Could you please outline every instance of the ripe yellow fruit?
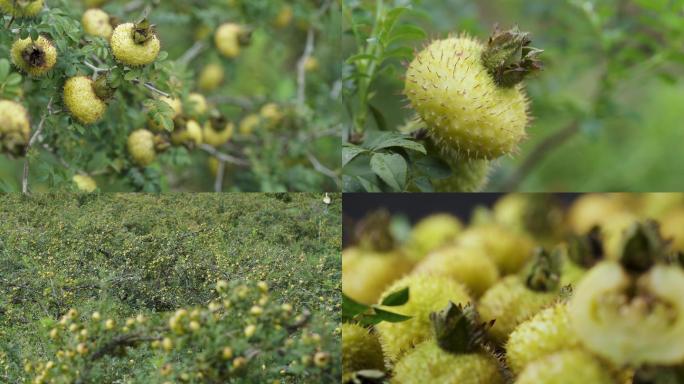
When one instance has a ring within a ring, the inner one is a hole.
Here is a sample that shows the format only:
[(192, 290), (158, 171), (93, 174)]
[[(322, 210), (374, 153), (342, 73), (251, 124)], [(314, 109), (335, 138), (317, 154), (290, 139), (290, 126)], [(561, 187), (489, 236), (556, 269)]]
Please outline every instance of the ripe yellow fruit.
[(284, 28), (288, 26), (291, 22), (294, 16), (294, 13), (292, 7), (288, 5), (284, 5), (280, 10), (276, 17), (274, 21), (274, 26), (278, 28)]
[(128, 139), (127, 146), (129, 153), (136, 164), (142, 167), (145, 167), (154, 162), (156, 155), (154, 136), (150, 131), (142, 129), (132, 132)]
[(261, 122), (261, 117), (256, 114), (250, 114), (243, 118), (243, 119), (240, 123), (239, 129), (241, 134), (246, 136), (251, 134), (254, 130)]
[(617, 381), (611, 375), (608, 368), (596, 358), (585, 351), (575, 349), (573, 350), (567, 350), (546, 356), (528, 365), (516, 380), (514, 384), (583, 384), (587, 383), (598, 384), (617, 384)]
[[(168, 104), (172, 108), (173, 112), (171, 119), (175, 119), (182, 114), (183, 110), (183, 106), (182, 102), (180, 98), (174, 98), (162, 96), (158, 99)], [(157, 132), (162, 131), (164, 128), (157, 121), (153, 119), (148, 119), (148, 125), (151, 130)]]
[(222, 351), (222, 355), (223, 359), (228, 360), (232, 358), (233, 356), (233, 352), (232, 348), (228, 347), (224, 347)]
[(70, 113), (74, 118), (83, 124), (93, 124), (99, 122), (102, 118), (107, 108), (107, 104), (96, 95), (94, 88), (94, 83), (89, 77), (79, 76), (68, 79), (64, 86), (64, 102)]
[(251, 324), (244, 328), (244, 335), (248, 338), (252, 337), (256, 332), (256, 326), (252, 324)]
[(85, 11), (82, 17), (82, 25), (85, 33), (89, 35), (101, 37), (108, 40), (111, 36), (113, 32), (113, 28), (110, 22), (110, 18), (107, 13), (100, 9), (93, 8)]
[(87, 175), (74, 175), (73, 180), (76, 185), (78, 190), (82, 192), (90, 193), (94, 192), (97, 188), (97, 184), (95, 180), (91, 177)]
[(211, 120), (205, 123), (203, 131), (203, 138), (204, 142), (212, 146), (217, 147), (225, 144), (232, 138), (234, 130), (234, 124), (230, 122), (219, 128), (223, 129), (219, 130), (214, 129), (214, 125)]
[(223, 83), (225, 76), (224, 70), (222, 65), (215, 63), (210, 63), (203, 69), (199, 76), (198, 82), (198, 86), (200, 90), (208, 92), (212, 91), (219, 87)]
[(674, 250), (684, 252), (684, 208), (678, 208), (665, 215), (661, 222), (661, 231), (665, 239), (671, 240), (671, 246)]
[(176, 127), (176, 129), (171, 136), (171, 140), (174, 145), (182, 145), (188, 143), (192, 143), (195, 145), (199, 145), (203, 143), (202, 129), (199, 124), (193, 120), (189, 120), (185, 125), (185, 127)]
[(4, 152), (16, 156), (22, 155), (29, 140), (31, 131), (28, 114), (26, 110), (22, 105), (12, 101), (6, 100), (0, 100), (0, 152)]
[(163, 349), (168, 352), (169, 350), (170, 352), (173, 348), (173, 340), (167, 337), (165, 337), (162, 341), (162, 343), (161, 344)]
[(268, 103), (263, 106), (260, 111), (260, 116), (268, 122), (267, 126), (270, 128), (277, 126), (282, 120), (284, 116), (281, 110), (279, 105), (274, 103)]
[[(442, 158), (449, 166), (453, 174), (445, 178), (431, 180), (436, 192), (479, 192), (486, 186), (489, 180), (489, 174), (491, 167), (491, 163), (489, 160), (477, 159), (466, 159), (462, 156), (458, 155), (453, 151), (441, 148)], [(450, 153), (450, 155), (445, 155), (445, 153)]]
[(215, 31), (215, 43), (217, 48), (220, 53), (229, 58), (237, 58), (240, 54), (241, 48), (246, 42), (246, 38), (248, 33), (243, 26), (233, 23), (224, 23)]
[(315, 57), (309, 57), (304, 64), (304, 67), (307, 72), (313, 72), (317, 71), (320, 67), (319, 60)]
[(380, 341), (386, 360), (391, 363), (395, 363), (408, 351), (419, 343), (431, 337), (432, 333), (432, 326), (429, 316), (431, 312), (439, 311), (451, 302), (464, 305), (471, 301), (466, 288), (462, 284), (443, 276), (411, 275), (399, 280), (387, 288), (378, 302), (382, 302), (383, 298), (390, 294), (405, 288), (409, 287), (409, 301), (402, 306), (382, 307), (383, 309), (411, 317), (408, 321), (395, 323), (383, 322), (376, 325)]
[(11, 49), (12, 62), (21, 70), (33, 76), (38, 77), (44, 75), (53, 68), (57, 61), (57, 51), (51, 41), (40, 35), (35, 42), (29, 36), (25, 39), (19, 39), (14, 42)]
[(320, 368), (326, 367), (329, 363), (331, 358), (329, 353), (320, 351), (315, 353), (313, 360), (315, 365)]
[(527, 234), (514, 233), (507, 229), (497, 224), (483, 224), (478, 226), (472, 227), (462, 233), (459, 237), (458, 244), (464, 248), (472, 247), (481, 249), (485, 254), (493, 260), (501, 274), (505, 275), (518, 272), (532, 255), (534, 246), (533, 240)]
[(378, 252), (353, 248), (343, 250), (342, 265), (342, 291), (349, 297), (361, 303), (369, 305), (376, 303), (383, 291), (394, 281), (409, 273), (414, 263), (398, 252)]
[(105, 323), (105, 329), (108, 330), (113, 330), (115, 326), (115, 321), (112, 319), (107, 319)]
[(573, 204), (568, 212), (568, 221), (572, 230), (578, 234), (588, 233), (592, 227), (597, 225), (603, 226), (607, 220), (611, 217), (618, 214), (622, 214), (628, 211), (621, 201), (611, 194), (585, 194), (578, 198)]
[(413, 227), (409, 238), (407, 242), (408, 254), (412, 259), (417, 261), (423, 258), (432, 251), (446, 244), (455, 242), (458, 236), (462, 231), (463, 225), (459, 219), (452, 215), (448, 214), (433, 214), (421, 220)]
[(24, 0), (20, 1), (12, 0), (0, 0), (0, 10), (3, 13), (9, 14), (17, 18), (32, 17), (36, 16), (43, 8), (44, 4), (44, 0)]
[(358, 324), (344, 323), (342, 326), (342, 354), (343, 382), (348, 382), (356, 371), (367, 369), (384, 371), (384, 365), (382, 351), (376, 334)]
[(189, 107), (190, 111), (187, 113), (191, 116), (198, 117), (202, 116), (206, 114), (208, 110), (208, 106), (206, 98), (202, 94), (198, 93), (190, 93), (188, 96), (188, 100), (190, 105)]
[(149, 30), (145, 30), (143, 34), (148, 40), (141, 42), (136, 42), (136, 33), (137, 35), (136, 25), (132, 23), (125, 23), (116, 27), (110, 39), (110, 43), (114, 57), (121, 63), (131, 66), (143, 66), (154, 62), (158, 55), (160, 50), (160, 42), (156, 35)]
[(541, 67), (535, 59), (539, 51), (527, 47), (530, 41), (528, 35), (515, 29), (510, 31), (495, 31), (486, 47), (477, 40), (464, 35), (435, 41), (416, 55), (406, 71), (405, 93), (418, 114), (427, 125), (430, 136), (440, 148), (456, 151), (466, 158), (493, 159), (516, 151), (519, 142), (525, 138), (525, 129), (528, 123), (527, 109), (528, 102), (520, 82), (526, 74)]

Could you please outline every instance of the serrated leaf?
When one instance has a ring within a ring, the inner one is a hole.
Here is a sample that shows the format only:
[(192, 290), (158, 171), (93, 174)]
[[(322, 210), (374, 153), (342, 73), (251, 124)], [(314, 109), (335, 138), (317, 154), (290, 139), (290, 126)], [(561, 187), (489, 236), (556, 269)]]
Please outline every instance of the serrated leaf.
[(371, 181), (363, 177), (357, 176), (356, 178), (358, 182), (362, 185), (366, 192), (373, 193), (377, 193), (382, 192), (381, 188), (378, 185)]
[(400, 147), (426, 154), (426, 150), (423, 144), (403, 137), (392, 137), (394, 138), (389, 138), (383, 142), (380, 143), (373, 148), (375, 150), (386, 149), (384, 148)]
[(372, 171), (389, 186), (396, 191), (400, 191), (405, 187), (407, 172), (407, 165), (405, 159), (400, 154), (380, 153), (376, 153), (371, 159), (370, 163)]
[(349, 143), (345, 143), (342, 149), (342, 164), (343, 168), (346, 165), (357, 156), (368, 151), (363, 148)]

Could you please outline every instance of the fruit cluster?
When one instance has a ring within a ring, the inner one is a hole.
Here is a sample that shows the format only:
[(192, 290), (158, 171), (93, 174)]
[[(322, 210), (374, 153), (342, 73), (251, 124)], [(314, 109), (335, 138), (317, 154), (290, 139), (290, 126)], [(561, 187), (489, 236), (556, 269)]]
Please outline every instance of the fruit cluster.
[(492, 209), (477, 206), (467, 227), (457, 218), (447, 214), (433, 214), (409, 229), (383, 210), (373, 213), (358, 223), (354, 244), (343, 251), (344, 324), (342, 330), (344, 382), (443, 383), (566, 383), (671, 383), (684, 381), (684, 200), (684, 194), (593, 194), (581, 196), (568, 207), (551, 196), (512, 194), (501, 198)]
[(268, 284), (264, 282), (232, 281), (219, 280), (216, 285), (216, 298), (203, 307), (183, 308), (164, 316), (138, 314), (124, 320), (109, 318), (98, 311), (85, 315), (73, 308), (49, 329), (48, 336), (53, 342), (49, 345), (52, 357), (45, 361), (25, 361), (25, 372), (32, 376), (32, 383), (100, 382), (105, 379), (103, 366), (116, 364), (115, 360), (129, 360), (136, 350), (143, 350), (156, 355), (157, 371), (151, 383), (208, 382), (231, 382), (235, 381), (279, 383), (300, 380), (322, 381), (335, 374), (337, 365), (334, 346), (336, 336), (333, 331), (322, 328), (307, 310), (294, 308), (292, 304), (274, 302), (269, 294)]

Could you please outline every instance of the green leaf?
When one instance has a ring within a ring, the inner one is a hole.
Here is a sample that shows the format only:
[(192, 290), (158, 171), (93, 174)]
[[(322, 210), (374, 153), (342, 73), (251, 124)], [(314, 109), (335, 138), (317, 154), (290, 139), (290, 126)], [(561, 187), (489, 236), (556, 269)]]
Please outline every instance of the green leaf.
[(0, 82), (4, 82), (5, 79), (9, 73), (10, 69), (10, 64), (8, 60), (6, 59), (0, 59)]
[(342, 164), (343, 168), (346, 165), (357, 156), (368, 151), (365, 149), (349, 143), (344, 143), (342, 150)]
[(409, 287), (406, 287), (398, 291), (394, 292), (389, 295), (382, 301), (381, 305), (386, 306), (399, 306), (403, 305), (407, 303), (409, 299)]
[(392, 34), (389, 38), (385, 43), (386, 46), (398, 41), (413, 40), (422, 40), (426, 38), (427, 34), (424, 30), (417, 26), (405, 24), (398, 27), (394, 30)]
[(387, 130), (387, 125), (386, 120), (383, 115), (381, 111), (373, 106), (374, 105), (369, 104), (368, 106), (373, 116), (375, 121), (378, 128), (378, 129), (383, 131)]
[(367, 192), (372, 193), (377, 193), (382, 192), (381, 188), (378, 185), (371, 181), (363, 177), (359, 176), (356, 177), (357, 180)]
[(6, 84), (9, 86), (15, 86), (21, 83), (22, 81), (22, 76), (17, 73), (11, 73), (8, 78), (7, 77)]
[(405, 185), (407, 173), (407, 165), (405, 159), (400, 154), (378, 153), (372, 156), (370, 163), (371, 168), (375, 174), (394, 190), (399, 191), (403, 189)]
[(400, 147), (426, 154), (426, 150), (423, 144), (409, 139), (404, 137), (392, 137), (394, 138), (389, 138), (375, 146), (372, 150), (378, 150), (388, 148), (396, 147)]
[(402, 322), (411, 319), (411, 316), (404, 315), (395, 313), (378, 308), (374, 306), (373, 309), (375, 313), (373, 316), (370, 316), (376, 324), (381, 321), (385, 321), (393, 323)]
[(342, 314), (343, 319), (352, 319), (360, 314), (368, 311), (371, 308), (352, 299), (343, 293)]
[(414, 163), (415, 167), (423, 174), (433, 179), (440, 179), (448, 177), (452, 175), (452, 171), (450, 167), (445, 162), (440, 159), (433, 157), (426, 156), (420, 159)]

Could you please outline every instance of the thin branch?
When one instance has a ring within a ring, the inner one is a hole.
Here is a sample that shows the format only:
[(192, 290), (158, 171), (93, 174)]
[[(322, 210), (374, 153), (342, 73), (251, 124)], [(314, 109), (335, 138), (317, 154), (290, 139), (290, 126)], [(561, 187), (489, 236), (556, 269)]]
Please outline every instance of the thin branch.
[(219, 104), (225, 104), (234, 105), (246, 110), (251, 110), (255, 108), (255, 102), (254, 102), (247, 98), (242, 97), (230, 96), (218, 96), (214, 97), (210, 97), (209, 101)]
[(169, 98), (170, 94), (160, 90), (153, 85), (153, 84), (149, 82), (144, 82), (143, 84), (140, 80), (136, 79), (133, 79), (132, 82), (136, 84), (142, 84), (146, 88), (151, 91), (165, 97)]
[(215, 148), (207, 144), (201, 144), (198, 148), (204, 151), (217, 158), (222, 162), (234, 164), (242, 166), (249, 166), (250, 162), (246, 160), (235, 157), (225, 153), (219, 151)]
[(215, 192), (219, 193), (223, 191), (223, 187), (225, 174), (225, 162), (220, 160), (218, 162), (217, 174), (216, 176), (214, 188)]
[(298, 74), (297, 81), (298, 85), (297, 100), (297, 105), (300, 107), (304, 106), (306, 99), (306, 64), (313, 54), (315, 41), (315, 32), (312, 26), (307, 33), (307, 38), (305, 47), (304, 52), (300, 58), (297, 65), (297, 70)]
[(320, 173), (333, 179), (339, 187), (341, 183), (338, 173), (326, 167), (314, 156), (309, 152), (307, 152), (307, 156), (312, 165), (313, 165), (314, 169)]
[(178, 60), (179, 64), (187, 65), (195, 58), (204, 50), (205, 46), (204, 42), (200, 41), (196, 41), (194, 45), (185, 52)]
[(47, 113), (43, 114), (36, 130), (30, 139), (26, 147), (25, 152), (25, 157), (23, 170), (22, 183), (22, 193), (26, 195), (30, 192), (28, 190), (29, 166), (30, 168), (29, 159), (29, 152), (31, 148), (36, 141), (40, 136), (43, 130), (45, 122), (48, 116), (52, 111), (52, 106), (53, 98), (51, 97), (48, 103), (47, 109)]

